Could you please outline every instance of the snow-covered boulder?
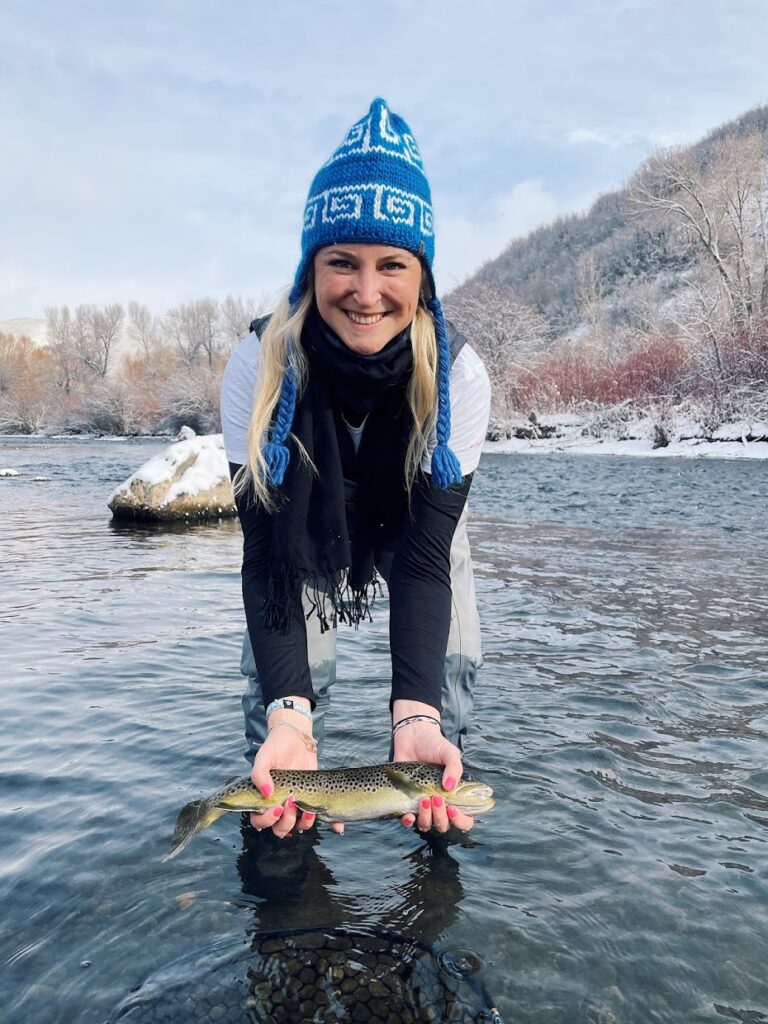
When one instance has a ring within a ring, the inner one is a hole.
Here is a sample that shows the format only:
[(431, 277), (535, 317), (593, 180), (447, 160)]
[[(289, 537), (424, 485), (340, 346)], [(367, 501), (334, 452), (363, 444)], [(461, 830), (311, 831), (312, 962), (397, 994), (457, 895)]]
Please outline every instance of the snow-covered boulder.
[(232, 494), (229, 471), (221, 434), (193, 437), (170, 445), (166, 450), (150, 459), (112, 493), (108, 503), (114, 517), (156, 521), (206, 519), (236, 515), (236, 510)]

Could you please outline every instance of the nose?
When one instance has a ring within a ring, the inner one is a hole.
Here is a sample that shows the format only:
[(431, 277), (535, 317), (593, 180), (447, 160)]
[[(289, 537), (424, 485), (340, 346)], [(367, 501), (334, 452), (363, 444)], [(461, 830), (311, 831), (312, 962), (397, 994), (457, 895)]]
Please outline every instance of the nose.
[(380, 297), (380, 292), (377, 272), (374, 267), (361, 266), (357, 270), (354, 280), (354, 290), (353, 294), (356, 301), (362, 309), (369, 309), (378, 305)]

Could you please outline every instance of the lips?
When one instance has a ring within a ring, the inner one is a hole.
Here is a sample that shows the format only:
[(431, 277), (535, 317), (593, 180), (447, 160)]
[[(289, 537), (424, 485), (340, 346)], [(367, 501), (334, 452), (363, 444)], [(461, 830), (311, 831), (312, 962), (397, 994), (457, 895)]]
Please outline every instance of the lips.
[(348, 310), (344, 310), (346, 316), (356, 324), (361, 325), (373, 325), (381, 322), (385, 315), (384, 313), (380, 313), (369, 315), (364, 315)]

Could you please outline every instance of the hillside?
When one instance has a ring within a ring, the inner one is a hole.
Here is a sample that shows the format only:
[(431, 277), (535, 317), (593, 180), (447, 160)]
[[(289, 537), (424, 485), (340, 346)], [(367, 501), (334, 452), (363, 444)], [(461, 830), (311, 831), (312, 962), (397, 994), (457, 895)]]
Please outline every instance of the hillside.
[[(698, 264), (696, 249), (675, 220), (640, 211), (632, 201), (632, 182), (600, 197), (586, 214), (566, 216), (539, 228), (522, 238), (514, 239), (498, 257), (487, 262), (447, 298), (454, 303), (486, 286), (498, 293), (530, 306), (544, 316), (553, 338), (576, 330), (584, 320), (584, 305), (590, 289), (597, 290), (611, 322), (617, 326), (632, 321), (633, 289), (650, 285), (658, 289), (661, 301), (686, 285), (686, 271)], [(764, 152), (768, 153), (768, 104), (751, 109), (740, 118), (716, 128), (698, 143), (678, 150), (682, 161), (689, 161), (702, 177), (717, 158), (718, 149), (758, 135), (763, 141)]]
[(564, 217), (512, 242), (500, 256), (488, 263), (446, 298), (446, 306), (482, 352), (493, 380), (495, 418), (502, 421), (527, 410), (552, 411), (618, 403), (675, 405), (686, 399), (698, 402), (713, 421), (723, 422), (739, 412), (765, 416), (768, 408), (768, 108), (765, 104), (718, 128), (694, 145), (660, 150), (650, 156), (623, 187), (600, 197), (586, 214)]

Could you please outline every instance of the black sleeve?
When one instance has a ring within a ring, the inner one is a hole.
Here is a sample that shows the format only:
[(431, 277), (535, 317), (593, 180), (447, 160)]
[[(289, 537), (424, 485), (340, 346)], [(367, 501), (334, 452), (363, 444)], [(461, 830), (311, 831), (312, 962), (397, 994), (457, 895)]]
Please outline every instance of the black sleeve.
[[(266, 600), (272, 532), (270, 517), (254, 500), (252, 489), (247, 489), (235, 497), (244, 538), (242, 572), (242, 589), (246, 620), (265, 706), (276, 698), (294, 695), (308, 698), (314, 708), (316, 701), (308, 664), (305, 620), (292, 616), (287, 632), (271, 631), (264, 624), (264, 609)], [(229, 463), (231, 478), (241, 468), (238, 464)]]
[(449, 634), (452, 598), (450, 572), (450, 550), (456, 527), (466, 502), (472, 478), (470, 473), (461, 485), (442, 490), (433, 485), (425, 473), (413, 487), (411, 509), (396, 546), (389, 582), (390, 602), (390, 642), (392, 662), (392, 700), (409, 699), (422, 701), (440, 710), (443, 668)]

